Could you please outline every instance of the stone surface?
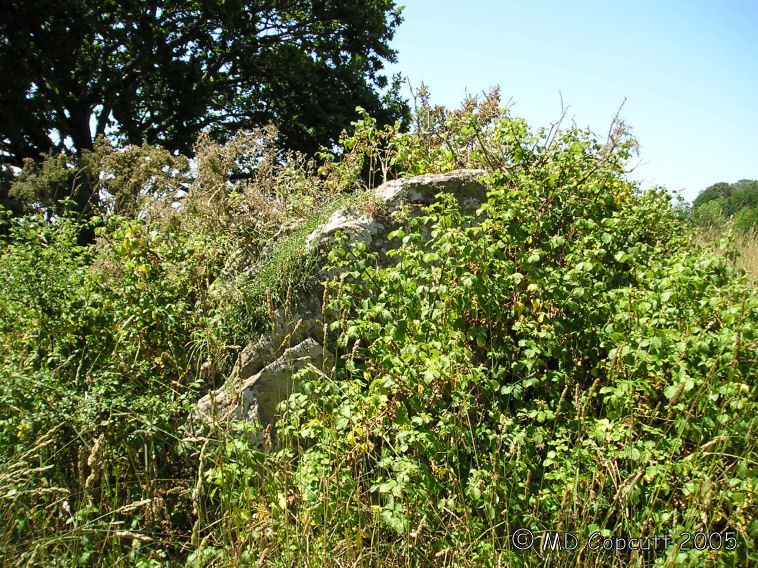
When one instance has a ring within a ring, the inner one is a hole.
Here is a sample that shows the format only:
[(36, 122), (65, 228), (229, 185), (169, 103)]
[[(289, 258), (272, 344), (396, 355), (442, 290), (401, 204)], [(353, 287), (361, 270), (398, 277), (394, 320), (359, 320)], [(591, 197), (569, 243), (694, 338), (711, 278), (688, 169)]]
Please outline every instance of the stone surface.
[(351, 242), (363, 241), (371, 251), (385, 252), (397, 245), (387, 240), (388, 234), (398, 226), (391, 216), (402, 204), (425, 206), (434, 203), (442, 193), (452, 194), (457, 200), (464, 214), (472, 215), (486, 199), (487, 185), (478, 180), (485, 172), (481, 170), (457, 170), (444, 174), (432, 174), (390, 181), (378, 187), (374, 192), (374, 200), (378, 214), (370, 215), (361, 213), (354, 208), (338, 210), (331, 217), (326, 224), (318, 228), (307, 237), (306, 244), (307, 250), (325, 249), (339, 231), (349, 235)]
[[(291, 375), (311, 364), (328, 372), (333, 363), (330, 351), (333, 339), (327, 335), (322, 314), (321, 287), (315, 284), (306, 295), (295, 299), (295, 306), (292, 314), (279, 310), (272, 330), (243, 349), (226, 384), (202, 398), (197, 404), (193, 424), (228, 423), (241, 420), (262, 426), (255, 436), (254, 441), (260, 445), (263, 441), (263, 430), (276, 421), (276, 406), (299, 387)], [(398, 245), (397, 241), (388, 241), (387, 235), (399, 225), (392, 215), (402, 204), (431, 205), (441, 193), (449, 193), (455, 196), (465, 214), (472, 215), (486, 199), (487, 186), (478, 179), (485, 173), (480, 170), (457, 170), (446, 174), (426, 175), (391, 181), (377, 188), (373, 196), (374, 206), (370, 208), (372, 215), (354, 207), (336, 211), (327, 222), (309, 235), (303, 245), (309, 253), (325, 255), (337, 232), (342, 231), (349, 236), (349, 242), (365, 242), (368, 250), (384, 253)], [(255, 269), (247, 269), (244, 273), (253, 274)]]
[(423, 175), (410, 178), (394, 180), (386, 183), (376, 189), (375, 194), (378, 203), (389, 209), (395, 209), (402, 203), (429, 205), (433, 203), (441, 193), (449, 193), (455, 196), (459, 203), (463, 214), (472, 215), (486, 199), (487, 187), (479, 179), (485, 174), (484, 170), (456, 170), (448, 173)]
[(254, 354), (243, 368), (221, 388), (207, 395), (198, 401), (195, 418), (201, 421), (228, 425), (240, 420), (260, 427), (252, 440), (260, 446), (263, 442), (265, 427), (272, 424), (269, 434), (273, 440), (275, 433), (273, 429), (276, 419), (276, 407), (298, 388), (298, 384), (291, 376), (309, 365), (321, 368), (330, 364), (331, 354), (325, 351), (322, 345), (312, 338), (308, 338), (293, 347), (286, 349), (282, 355), (256, 372), (250, 373), (265, 356), (263, 352)]

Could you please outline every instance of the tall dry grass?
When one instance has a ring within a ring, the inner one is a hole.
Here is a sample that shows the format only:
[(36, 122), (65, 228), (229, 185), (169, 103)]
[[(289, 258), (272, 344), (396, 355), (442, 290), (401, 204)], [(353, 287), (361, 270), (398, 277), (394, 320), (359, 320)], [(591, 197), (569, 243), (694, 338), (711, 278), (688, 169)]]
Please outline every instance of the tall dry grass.
[(734, 261), (737, 266), (745, 271), (747, 277), (752, 284), (758, 285), (758, 228), (754, 227), (750, 232), (739, 231), (730, 225), (724, 226), (714, 226), (698, 229), (694, 238), (695, 243), (703, 247), (725, 254), (734, 253)]

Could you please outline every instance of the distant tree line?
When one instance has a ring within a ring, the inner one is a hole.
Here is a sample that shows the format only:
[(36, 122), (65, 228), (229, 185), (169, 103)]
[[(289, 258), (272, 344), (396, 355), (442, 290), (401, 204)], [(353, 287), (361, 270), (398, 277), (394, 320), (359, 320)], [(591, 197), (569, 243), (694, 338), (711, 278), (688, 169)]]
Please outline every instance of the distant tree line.
[(695, 223), (702, 226), (723, 226), (730, 218), (736, 228), (747, 231), (758, 228), (758, 181), (744, 179), (731, 184), (722, 182), (710, 186), (701, 192), (693, 202), (692, 211), (692, 218)]

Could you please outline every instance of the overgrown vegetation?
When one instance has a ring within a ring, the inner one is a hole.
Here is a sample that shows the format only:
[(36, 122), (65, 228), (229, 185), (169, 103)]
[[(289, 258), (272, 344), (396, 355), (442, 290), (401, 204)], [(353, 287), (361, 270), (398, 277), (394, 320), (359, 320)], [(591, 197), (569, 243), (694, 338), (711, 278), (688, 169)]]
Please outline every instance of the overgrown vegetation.
[(732, 251), (736, 264), (742, 268), (753, 282), (758, 282), (758, 181), (741, 180), (733, 184), (719, 183), (710, 186), (701, 192), (693, 202), (691, 209), (687, 211), (689, 220), (695, 229), (695, 239), (697, 243), (713, 250), (722, 251)]
[(741, 180), (733, 184), (719, 183), (710, 186), (701, 192), (693, 202), (692, 208), (693, 220), (696, 224), (707, 228), (722, 227), (731, 219), (735, 228), (744, 232), (748, 232), (758, 228), (758, 181), (750, 180)]
[[(148, 146), (116, 150), (103, 141), (92, 154), (86, 154), (87, 178), (100, 180), (101, 214), (83, 224), (66, 200), (54, 204), (55, 195), (36, 191), (37, 214), (5, 221), (9, 235), (2, 241), (0, 323), (3, 333), (0, 403), (2, 409), (1, 480), (3, 530), (0, 536), (0, 554), (5, 564), (56, 565), (127, 564), (186, 557), (187, 542), (196, 521), (192, 496), (197, 458), (181, 442), (188, 409), (205, 389), (219, 385), (234, 360), (237, 346), (267, 327), (266, 291), (278, 302), (303, 279), (302, 251), (295, 251), (288, 235), (277, 236), (283, 226), (292, 225), (298, 235), (347, 199), (338, 194), (354, 173), (346, 168), (333, 172), (333, 189), (325, 190), (312, 162), (295, 153), (283, 154), (275, 149), (276, 130), (269, 128), (239, 134), (223, 147), (201, 135), (196, 146), (196, 167), (191, 171), (187, 160)], [(12, 189), (21, 197), (30, 186), (77, 189), (77, 175), (52, 156), (41, 167), (28, 169)], [(251, 282), (241, 275), (267, 247), (274, 249)], [(159, 555), (130, 551), (133, 538), (138, 542), (158, 542)], [(80, 246), (77, 237), (83, 227), (99, 235), (96, 245)]]
[[(241, 134), (224, 147), (200, 137), (195, 166), (149, 147), (92, 154), (93, 178), (103, 183), (101, 214), (88, 222), (99, 237), (91, 247), (76, 244), (81, 225), (52, 194), (37, 215), (13, 220), (0, 250), (0, 322), (5, 340), (0, 351), (0, 557), (5, 565), (52, 566), (644, 566), (744, 566), (758, 561), (756, 438), (758, 297), (730, 253), (720, 255), (692, 244), (692, 235), (663, 189), (640, 192), (623, 174), (635, 144), (618, 120), (604, 142), (588, 131), (556, 125), (536, 130), (501, 107), (497, 90), (454, 111), (432, 106), (424, 90), (418, 93), (413, 131), (378, 125), (365, 113), (336, 156), (322, 155), (320, 164), (274, 150), (271, 130)], [(396, 230), (398, 264), (380, 269), (369, 252), (340, 243), (327, 262), (341, 275), (325, 284), (339, 341), (336, 367), (301, 372), (302, 389), (283, 405), (276, 443), (260, 448), (218, 429), (206, 437), (188, 437), (183, 425), (195, 400), (227, 375), (238, 348), (268, 326), (269, 303), (280, 305), (320, 267), (300, 249), (305, 236), (339, 206), (364, 202), (368, 195), (349, 192), (366, 179), (368, 187), (395, 176), (448, 171), (460, 167), (483, 167), (491, 192), (476, 217), (462, 215), (454, 201), (444, 199)], [(670, 546), (644, 552), (590, 550), (586, 545), (605, 537), (671, 537)], [(571, 532), (580, 542), (576, 551), (542, 550), (548, 531)], [(58, 172), (51, 163), (22, 177), (18, 193)], [(520, 551), (512, 539), (517, 528), (533, 531), (535, 548)], [(699, 536), (686, 544), (683, 531)]]

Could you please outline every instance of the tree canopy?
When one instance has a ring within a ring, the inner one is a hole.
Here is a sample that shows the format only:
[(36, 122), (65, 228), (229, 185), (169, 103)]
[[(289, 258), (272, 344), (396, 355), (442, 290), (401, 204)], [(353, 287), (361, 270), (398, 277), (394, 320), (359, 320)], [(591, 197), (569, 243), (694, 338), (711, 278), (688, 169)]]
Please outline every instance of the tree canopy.
[(758, 225), (758, 181), (754, 180), (743, 179), (731, 184), (722, 182), (711, 185), (700, 193), (693, 202), (694, 221), (701, 225), (722, 225), (727, 219), (732, 218), (737, 228), (747, 231)]
[(0, 90), (0, 153), (5, 177), (28, 158), (38, 160), (41, 154), (68, 151), (78, 154), (92, 148), (96, 135), (108, 134), (124, 144), (157, 144), (173, 151), (190, 152), (198, 132), (206, 128), (222, 139), (240, 128), (276, 123), (283, 146), (311, 153), (335, 142), (359, 105), (385, 123), (407, 114), (407, 105), (397, 97), (397, 88), (380, 93), (389, 83), (382, 71), (384, 62), (395, 62), (395, 53), (388, 45), (402, 17), (393, 0), (199, 0), (191, 2), (172, 0), (32, 0), (7, 0), (0, 21), (0, 69), (4, 70)]
[(712, 201), (718, 201), (721, 206), (724, 215), (730, 216), (734, 215), (744, 208), (752, 208), (758, 206), (758, 181), (744, 179), (732, 184), (722, 182), (711, 185), (700, 193), (693, 202), (693, 209), (696, 209), (705, 204)]

